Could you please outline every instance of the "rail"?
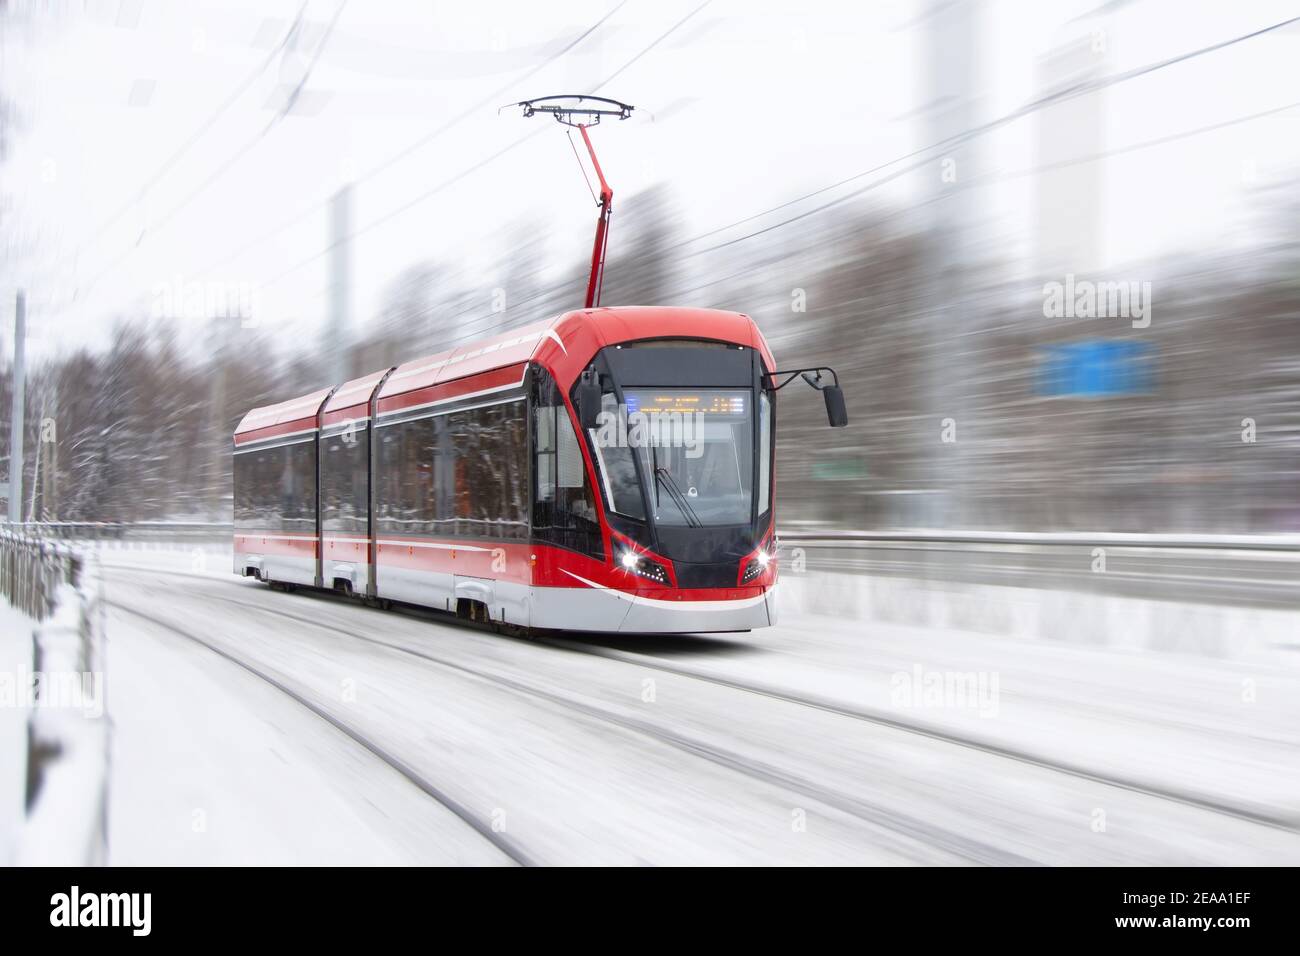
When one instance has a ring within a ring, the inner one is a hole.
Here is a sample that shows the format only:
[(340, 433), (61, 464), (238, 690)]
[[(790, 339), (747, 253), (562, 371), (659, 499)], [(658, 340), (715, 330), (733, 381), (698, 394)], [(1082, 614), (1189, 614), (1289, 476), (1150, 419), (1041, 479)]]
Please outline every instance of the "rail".
[(15, 765), (26, 773), (15, 774), (11, 784), (21, 788), (22, 818), (11, 841), (14, 863), (21, 865), (91, 865), (107, 861), (109, 730), (104, 691), (106, 664), (100, 577), (82, 553), (65, 543), (36, 536), (29, 527), (18, 531), (0, 528), (0, 586), (5, 602), (31, 620), (30, 674), (14, 674), (14, 687), (24, 689), (21, 702), (27, 712), (26, 754), (18, 753)]
[(0, 530), (0, 592), (7, 603), (37, 621), (43, 621), (55, 611), (60, 587), (67, 584), (76, 589), (80, 584), (83, 572), (83, 560), (78, 552), (64, 543), (37, 536), (24, 526), (22, 531), (9, 530), (9, 526)]
[(233, 529), (230, 522), (173, 521), (97, 522), (52, 521), (48, 522), (29, 522), (4, 526), (24, 536), (47, 540), (86, 542), (124, 540), (164, 540), (207, 539), (231, 536)]
[[(860, 530), (843, 531), (786, 523), (778, 534), (783, 543), (833, 546), (874, 545), (976, 546), (997, 549), (1028, 547), (1095, 547), (1300, 552), (1300, 534), (1176, 534), (1156, 533), (964, 531), (920, 529)], [(228, 538), (234, 533), (231, 522), (177, 521), (141, 521), (137, 522), (36, 522), (7, 526), (41, 538), (67, 541), (170, 540)]]
[(1094, 532), (999, 532), (935, 530), (836, 531), (796, 526), (779, 532), (782, 543), (828, 545), (965, 545), (1000, 549), (1031, 546), (1050, 547), (1096, 547), (1174, 549), (1231, 550), (1275, 552), (1300, 552), (1300, 534), (1239, 535), (1229, 534), (1186, 534)]

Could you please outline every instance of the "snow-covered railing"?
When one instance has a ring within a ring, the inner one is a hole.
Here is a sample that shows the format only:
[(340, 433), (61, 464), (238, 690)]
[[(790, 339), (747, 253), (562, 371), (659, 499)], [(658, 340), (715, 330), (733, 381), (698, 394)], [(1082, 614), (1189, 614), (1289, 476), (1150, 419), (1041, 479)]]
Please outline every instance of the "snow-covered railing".
[(104, 522), (45, 521), (6, 526), (36, 538), (84, 542), (128, 540), (169, 540), (230, 537), (233, 526), (228, 522), (172, 521)]
[[(1167, 549), (1200, 549), (1278, 552), (1300, 552), (1300, 534), (1184, 534), (1162, 533), (967, 531), (935, 529), (844, 530), (828, 525), (787, 522), (780, 524), (780, 539), (790, 544), (813, 544), (865, 548), (877, 545), (953, 545), (978, 548), (1009, 549), (1024, 547), (1113, 547)], [(35, 522), (17, 526), (43, 538), (78, 541), (148, 540), (165, 541), (205, 538), (229, 538), (234, 532), (229, 521), (141, 521), (137, 522)]]
[[(1017, 601), (1029, 601), (1027, 590), (1041, 591), (1038, 600), (1068, 607), (1072, 601), (1085, 601), (1102, 608), (1101, 596), (1129, 600), (1162, 601), (1169, 605), (1248, 606), (1263, 610), (1293, 607), (1300, 592), (1300, 534), (1157, 534), (1134, 532), (1036, 532), (899, 529), (844, 531), (829, 524), (792, 526), (786, 523), (779, 530), (783, 593), (790, 607), (814, 611), (836, 606), (838, 614), (885, 620), (875, 606), (895, 600), (881, 595), (910, 595), (896, 599), (930, 621), (967, 620), (972, 594), (981, 594), (1002, 612)], [(1051, 615), (1058, 633), (1072, 628), (1069, 612)], [(801, 570), (829, 576), (834, 582), (800, 583)], [(1021, 589), (1018, 593), (990, 590), (993, 586)], [(798, 594), (808, 595), (808, 604), (800, 605)]]
[(27, 713), (25, 818), (12, 842), (14, 864), (87, 866), (105, 862), (109, 728), (104, 692), (106, 665), (99, 575), (80, 554), (65, 544), (0, 529), (0, 573), (5, 601), (32, 620), (31, 674), (14, 674), (14, 686), (23, 689)]
[(43, 620), (55, 611), (58, 588), (65, 583), (75, 588), (80, 584), (84, 562), (79, 553), (64, 543), (34, 536), (27, 531), (12, 531), (7, 526), (0, 530), (0, 593), (8, 604), (38, 621)]
[(1029, 547), (1092, 547), (1232, 550), (1274, 552), (1300, 552), (1300, 534), (1189, 534), (1098, 532), (995, 532), (916, 529), (912, 530), (850, 531), (811, 525), (782, 526), (779, 535), (782, 542), (793, 544), (813, 544), (844, 547), (867, 547), (875, 545), (952, 545), (1004, 549)]

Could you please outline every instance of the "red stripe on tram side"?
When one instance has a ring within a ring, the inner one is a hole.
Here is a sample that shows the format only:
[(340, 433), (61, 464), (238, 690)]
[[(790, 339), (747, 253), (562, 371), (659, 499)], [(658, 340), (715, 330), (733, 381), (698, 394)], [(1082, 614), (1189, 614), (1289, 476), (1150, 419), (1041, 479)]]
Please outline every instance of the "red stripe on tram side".
[(316, 559), (318, 540), (314, 534), (309, 533), (301, 534), (278, 532), (260, 532), (251, 531), (234, 533), (234, 549), (237, 553), (301, 557)]
[(340, 561), (353, 560), (362, 560), (369, 562), (371, 558), (369, 536), (364, 533), (342, 532), (323, 532), (321, 538), (323, 559)]
[(376, 558), (379, 567), (444, 573), (524, 584), (530, 583), (531, 545), (521, 541), (472, 541), (461, 539), (441, 539), (407, 536), (391, 536), (379, 533)]
[(234, 435), (234, 445), (240, 445), (302, 431), (315, 430), (318, 418), (314, 415), (288, 422), (267, 426)]
[(378, 413), (382, 414), (446, 400), (469, 396), (488, 389), (503, 389), (508, 386), (520, 384), (527, 364), (520, 363), (382, 398), (378, 402)]

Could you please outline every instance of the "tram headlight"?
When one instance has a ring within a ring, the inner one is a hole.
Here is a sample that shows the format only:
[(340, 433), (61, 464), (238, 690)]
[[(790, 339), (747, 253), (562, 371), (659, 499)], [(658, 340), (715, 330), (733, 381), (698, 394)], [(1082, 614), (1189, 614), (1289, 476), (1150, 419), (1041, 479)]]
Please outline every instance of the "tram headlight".
[(760, 549), (746, 564), (741, 576), (740, 584), (746, 584), (760, 577), (768, 568), (772, 561), (772, 557), (765, 549)]
[(643, 556), (627, 551), (621, 555), (619, 562), (625, 570), (637, 575), (664, 585), (669, 583), (667, 572), (662, 565)]

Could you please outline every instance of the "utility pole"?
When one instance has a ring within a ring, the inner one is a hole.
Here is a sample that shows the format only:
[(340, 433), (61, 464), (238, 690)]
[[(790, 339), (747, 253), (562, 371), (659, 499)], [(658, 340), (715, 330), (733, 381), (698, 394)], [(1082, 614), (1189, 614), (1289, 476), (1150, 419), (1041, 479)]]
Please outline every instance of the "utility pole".
[(14, 349), (12, 394), (8, 521), (17, 524), (22, 519), (22, 491), (24, 436), (25, 374), (25, 293), (20, 289), (16, 296), (14, 328)]
[[(57, 438), (58, 394), (57, 381), (51, 385), (47, 403), (43, 409), (39, 433), (40, 479), (38, 483), (41, 509), (32, 511), (34, 518), (41, 521), (54, 521), (58, 519), (58, 442)], [(37, 489), (33, 488), (33, 498)]]
[(351, 254), (350, 241), (352, 210), (352, 186), (348, 183), (334, 195), (331, 203), (330, 268), (330, 296), (329, 315), (326, 338), (329, 357), (329, 380), (340, 384), (350, 378), (347, 359), (348, 329), (351, 300)]

